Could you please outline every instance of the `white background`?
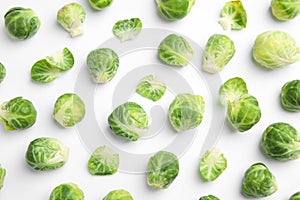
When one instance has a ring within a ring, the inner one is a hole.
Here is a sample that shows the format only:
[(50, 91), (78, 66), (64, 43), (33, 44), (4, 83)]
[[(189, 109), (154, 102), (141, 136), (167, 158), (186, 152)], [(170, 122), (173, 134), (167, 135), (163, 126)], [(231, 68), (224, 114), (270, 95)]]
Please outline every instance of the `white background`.
[[(85, 33), (81, 36), (73, 38), (56, 23), (56, 11), (65, 4), (72, 1), (60, 0), (54, 1), (26, 0), (1, 0), (0, 5), (0, 61), (7, 67), (7, 77), (0, 86), (0, 103), (19, 96), (32, 100), (38, 111), (38, 119), (35, 125), (26, 131), (14, 132), (7, 132), (0, 126), (0, 163), (8, 170), (4, 185), (0, 193), (0, 200), (7, 200), (26, 199), (35, 200), (48, 199), (52, 189), (61, 183), (68, 182), (77, 183), (84, 192), (86, 200), (101, 200), (110, 190), (122, 188), (126, 189), (138, 200), (156, 200), (177, 199), (197, 200), (202, 195), (213, 194), (224, 200), (235, 199), (247, 199), (240, 194), (241, 183), (245, 170), (255, 162), (264, 162), (276, 176), (279, 188), (277, 192), (267, 199), (288, 199), (291, 194), (300, 190), (300, 161), (280, 162), (268, 159), (260, 152), (259, 145), (262, 133), (269, 124), (281, 121), (290, 123), (300, 131), (299, 113), (288, 113), (280, 107), (279, 99), (280, 89), (285, 82), (299, 78), (300, 72), (299, 63), (274, 71), (267, 71), (256, 65), (251, 58), (251, 49), (256, 36), (263, 31), (274, 29), (284, 30), (291, 34), (300, 45), (299, 18), (289, 22), (280, 23), (272, 18), (269, 10), (270, 0), (242, 1), (248, 14), (248, 23), (246, 29), (239, 31), (223, 31), (221, 27), (217, 22), (220, 11), (226, 1), (222, 0), (197, 0), (189, 15), (180, 21), (170, 23), (161, 19), (156, 11), (154, 0), (115, 0), (111, 6), (103, 11), (97, 12), (92, 10), (87, 1), (75, 1), (82, 4), (86, 11), (87, 15), (84, 25)], [(234, 40), (236, 47), (236, 53), (232, 60), (220, 74), (224, 81), (235, 76), (241, 76), (247, 83), (249, 92), (258, 99), (262, 112), (262, 117), (259, 123), (248, 132), (240, 133), (233, 131), (225, 124), (222, 137), (217, 145), (228, 159), (228, 168), (217, 180), (211, 183), (204, 183), (199, 178), (198, 172), (199, 154), (201, 141), (195, 141), (193, 145), (180, 161), (180, 173), (169, 189), (160, 191), (149, 188), (146, 183), (145, 175), (135, 175), (123, 173), (102, 177), (90, 175), (87, 170), (87, 161), (90, 155), (81, 143), (78, 135), (74, 129), (61, 129), (52, 118), (53, 105), (58, 96), (64, 93), (73, 91), (75, 82), (80, 69), (85, 63), (85, 59), (88, 53), (109, 38), (113, 37), (112, 26), (117, 20), (139, 16), (146, 28), (165, 28), (176, 31), (192, 39), (204, 47), (210, 35), (217, 33), (224, 33), (228, 35)], [(41, 136), (55, 137), (59, 139), (71, 148), (69, 160), (65, 166), (57, 170), (46, 172), (33, 171), (27, 165), (24, 158), (25, 152), (30, 141)], [(74, 68), (50, 84), (40, 85), (30, 81), (30, 69), (34, 62), (66, 46), (71, 49), (76, 59)], [(41, 20), (42, 24), (37, 34), (32, 38), (26, 41), (15, 41), (9, 38), (5, 30), (3, 17), (7, 10), (15, 6), (29, 7), (36, 11)]]

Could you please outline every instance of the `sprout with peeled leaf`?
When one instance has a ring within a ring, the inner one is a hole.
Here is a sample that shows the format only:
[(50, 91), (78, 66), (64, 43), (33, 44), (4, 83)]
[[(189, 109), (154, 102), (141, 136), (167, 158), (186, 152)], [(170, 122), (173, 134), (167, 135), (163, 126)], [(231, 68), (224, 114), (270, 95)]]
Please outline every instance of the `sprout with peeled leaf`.
[(110, 6), (113, 1), (114, 0), (89, 0), (89, 2), (92, 8), (99, 11), (104, 9), (109, 6)]
[(133, 200), (133, 198), (131, 194), (127, 191), (123, 189), (117, 189), (119, 190), (114, 190), (109, 192), (102, 200)]
[(49, 200), (84, 200), (84, 195), (83, 191), (75, 184), (73, 183), (64, 183), (55, 187), (51, 192)]
[(291, 20), (298, 16), (300, 12), (300, 2), (297, 0), (272, 0), (271, 4), (271, 8), (272, 14), (275, 18), (281, 21), (286, 21)]
[(281, 96), (280, 94), (281, 104), (282, 106), (285, 110), (293, 112), (300, 112), (300, 80), (295, 80), (285, 83), (281, 90)]

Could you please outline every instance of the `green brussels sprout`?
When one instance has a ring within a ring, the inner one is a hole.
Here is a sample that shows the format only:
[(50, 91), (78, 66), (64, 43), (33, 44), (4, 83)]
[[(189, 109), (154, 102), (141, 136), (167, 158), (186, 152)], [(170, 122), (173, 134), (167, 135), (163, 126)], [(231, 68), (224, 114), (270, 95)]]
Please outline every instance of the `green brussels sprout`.
[(242, 2), (240, 0), (236, 0), (234, 1), (230, 1), (226, 3), (221, 12), (221, 17), (219, 21), (218, 21), (221, 26), (222, 26), (224, 30), (226, 30), (230, 28), (233, 30), (240, 30), (246, 28), (247, 22), (247, 15), (246, 11), (243, 6)]
[(5, 129), (9, 131), (14, 130), (21, 130), (29, 128), (34, 125), (35, 121), (36, 123), (37, 112), (31, 101), (24, 99), (21, 97), (17, 97), (15, 98), (10, 100), (10, 101), (2, 103), (0, 107), (0, 121), (2, 121), (5, 126)]
[(244, 175), (244, 178), (242, 184), (242, 193), (246, 196), (255, 198), (259, 198), (266, 197), (271, 195), (277, 191), (277, 184), (276, 179), (272, 173), (267, 167), (267, 166), (262, 163), (256, 163), (251, 166), (247, 170)]
[(6, 75), (6, 69), (3, 64), (0, 63), (0, 83), (3, 81)]
[(157, 8), (159, 12), (163, 18), (170, 21), (174, 21), (179, 20), (183, 18), (188, 14), (195, 3), (195, 0), (156, 0), (157, 6)]
[(104, 200), (133, 200), (133, 198), (129, 192), (123, 189), (117, 189), (119, 190), (114, 190), (108, 193), (103, 199)]
[(292, 195), (289, 199), (290, 200), (300, 200), (300, 191)]
[(15, 7), (14, 7), (7, 11), (7, 12), (4, 17), (5, 23), (6, 28), (7, 32), (11, 38), (19, 40), (25, 40), (30, 38), (35, 35), (40, 27), (40, 20), (33, 10), (29, 8)]
[(185, 94), (178, 94), (172, 102), (169, 107), (169, 120), (172, 126), (175, 130), (175, 131), (180, 132), (195, 128), (201, 124), (203, 116), (205, 109), (205, 102), (203, 98), (199, 95)]
[(119, 155), (109, 148), (105, 146), (100, 146), (93, 152), (88, 162), (88, 171), (93, 175), (107, 175), (116, 173), (118, 169), (119, 165)]
[(211, 195), (207, 195), (209, 196), (204, 196), (200, 197), (200, 199), (198, 200), (219, 200), (219, 198), (215, 196)]
[(252, 52), (254, 60), (261, 66), (272, 70), (283, 67), (296, 62), (300, 59), (300, 49), (297, 45), (295, 40), (288, 33), (281, 31), (267, 31), (258, 35), (255, 41)]
[(89, 0), (89, 2), (92, 8), (96, 10), (102, 10), (109, 6), (110, 6), (113, 1), (114, 0)]
[(51, 193), (50, 196), (49, 200), (84, 200), (84, 194), (83, 192), (76, 184), (72, 183), (63, 183), (54, 188)]
[(118, 37), (122, 42), (125, 41), (133, 39), (141, 32), (142, 28), (142, 21), (138, 18), (132, 18), (130, 19), (126, 19), (117, 21), (114, 25), (113, 27), (113, 31), (114, 35)]
[(108, 122), (110, 127), (113, 131), (115, 135), (123, 137), (128, 139), (132, 141), (135, 141), (139, 139), (142, 134), (146, 132), (149, 128), (151, 123), (149, 118), (147, 114), (142, 107), (138, 104), (134, 102), (128, 102), (118, 106), (109, 116), (108, 118)]
[(169, 34), (160, 44), (158, 50), (158, 56), (160, 60), (167, 64), (171, 66), (183, 67), (187, 65), (192, 58), (194, 54), (194, 51), (187, 41), (182, 37), (175, 34)]
[(153, 75), (150, 75), (143, 77), (139, 82), (136, 89), (136, 92), (142, 96), (153, 101), (158, 101), (164, 94), (166, 90), (166, 84), (162, 82), (159, 78)]
[(160, 151), (157, 153), (149, 159), (148, 164), (147, 181), (148, 185), (154, 188), (160, 189), (164, 189), (168, 188), (173, 181), (174, 181), (177, 176), (179, 172), (179, 165), (178, 158), (173, 153), (164, 151)]
[(70, 33), (72, 37), (75, 37), (80, 35), (83, 34), (84, 30), (83, 29), (83, 25), (86, 15), (86, 14), (83, 8), (80, 4), (76, 3), (70, 3), (65, 5), (57, 11), (57, 21), (64, 29)]
[(26, 161), (33, 169), (42, 171), (53, 170), (62, 167), (67, 161), (69, 152), (69, 148), (63, 145), (59, 140), (52, 138), (41, 137), (31, 141), (28, 147), (26, 154)]
[(96, 83), (106, 83), (112, 80), (113, 78), (116, 74), (119, 67), (119, 60), (118, 56), (112, 49), (106, 48), (99, 48), (101, 49), (96, 49), (90, 52), (87, 57), (87, 63), (92, 81)]
[(2, 189), (4, 181), (6, 174), (6, 169), (1, 166), (1, 163), (0, 165), (0, 191)]
[(48, 83), (53, 81), (58, 77), (61, 75), (62, 70), (59, 69), (54, 67), (50, 64), (48, 63), (46, 59), (41, 59), (43, 60), (40, 60), (35, 63), (34, 64), (31, 69), (31, 79), (34, 81), (41, 83)]
[(280, 95), (281, 100), (281, 104), (284, 109), (288, 111), (295, 112), (300, 112), (300, 80), (294, 80), (289, 82), (288, 82), (282, 87), (281, 92), (281, 97)]
[(261, 147), (264, 153), (272, 158), (277, 160), (282, 161), (294, 160), (300, 158), (300, 133), (292, 126), (289, 124), (280, 122), (278, 123), (274, 123), (267, 127), (263, 134), (261, 142)]
[(221, 71), (225, 66), (231, 60), (235, 53), (235, 47), (234, 43), (228, 36), (221, 34), (213, 34), (209, 39), (206, 45), (206, 47), (203, 55), (202, 66), (203, 70), (210, 73), (216, 73)]
[(56, 101), (54, 107), (53, 116), (56, 121), (63, 127), (66, 128), (75, 126), (78, 123), (84, 118), (85, 114), (85, 107), (84, 103), (78, 95), (70, 93), (68, 93), (61, 95)]
[(54, 54), (52, 56), (48, 56), (46, 57), (46, 61), (54, 67), (59, 69), (63, 71), (66, 71), (70, 69), (74, 66), (74, 57), (72, 53), (69, 49), (65, 47), (65, 48), (62, 49), (58, 51)]
[(221, 175), (223, 171), (227, 168), (227, 160), (225, 156), (217, 149), (213, 149), (212, 151), (207, 151), (202, 158), (200, 162), (199, 168), (200, 176), (204, 181), (213, 181)]
[(297, 0), (272, 0), (271, 4), (271, 8), (272, 14), (275, 18), (281, 21), (285, 21), (293, 19), (299, 15), (300, 11), (300, 2)]
[(227, 106), (227, 116), (228, 120), (233, 127), (240, 132), (242, 132), (250, 130), (254, 125), (258, 123), (261, 117), (261, 112), (257, 99), (253, 96), (248, 94), (244, 94), (237, 100), (233, 102)]
[(220, 103), (224, 106), (226, 106), (237, 100), (244, 94), (248, 94), (248, 91), (247, 86), (243, 79), (239, 77), (235, 77), (228, 80), (220, 87), (219, 92), (219, 99)]

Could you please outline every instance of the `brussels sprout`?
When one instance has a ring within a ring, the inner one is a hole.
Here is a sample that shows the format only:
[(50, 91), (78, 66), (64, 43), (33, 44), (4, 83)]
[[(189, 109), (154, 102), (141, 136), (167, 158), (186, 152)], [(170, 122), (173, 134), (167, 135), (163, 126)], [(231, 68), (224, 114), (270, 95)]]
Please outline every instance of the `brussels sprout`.
[(193, 50), (187, 41), (182, 37), (174, 34), (169, 34), (160, 44), (158, 50), (158, 56), (160, 60), (167, 64), (172, 66), (183, 67), (187, 65), (192, 58), (194, 54)]
[(37, 112), (31, 101), (24, 99), (21, 97), (17, 97), (15, 98), (10, 100), (10, 101), (2, 103), (0, 110), (0, 121), (2, 121), (5, 126), (5, 129), (9, 131), (14, 130), (21, 130), (29, 128), (34, 125), (35, 121), (36, 123)]
[(198, 200), (219, 200), (219, 198), (215, 196), (211, 195), (206, 196), (200, 197), (200, 199)]
[(110, 6), (113, 1), (114, 0), (89, 0), (89, 2), (92, 8), (96, 10), (102, 10), (109, 6)]
[(159, 152), (149, 159), (148, 164), (147, 181), (148, 185), (154, 188), (160, 189), (164, 189), (168, 188), (173, 181), (174, 181), (177, 176), (179, 172), (179, 165), (178, 158), (173, 153), (164, 151), (159, 151)]
[(219, 92), (219, 98), (220, 102), (223, 106), (227, 106), (227, 105), (232, 103), (239, 99), (243, 94), (247, 94), (248, 92), (247, 86), (243, 79), (239, 77), (235, 77), (228, 80), (220, 87)]
[(172, 21), (179, 20), (183, 18), (188, 14), (195, 3), (195, 0), (156, 0), (157, 6), (157, 8), (162, 17), (167, 20)]
[(247, 15), (246, 11), (243, 6), (242, 2), (240, 0), (236, 0), (234, 1), (230, 1), (226, 3), (221, 12), (221, 17), (219, 21), (218, 21), (221, 26), (222, 26), (224, 30), (226, 30), (230, 28), (233, 30), (240, 30), (246, 28), (247, 22)]
[(253, 96), (248, 94), (244, 94), (237, 100), (233, 102), (227, 106), (227, 116), (228, 120), (233, 127), (240, 132), (243, 132), (249, 130), (257, 123), (258, 123), (261, 117), (261, 112), (257, 99)]
[(93, 175), (107, 175), (116, 173), (118, 169), (119, 165), (119, 155), (109, 148), (105, 146), (100, 146), (93, 152), (88, 162), (88, 171)]
[(216, 73), (221, 71), (230, 60), (231, 60), (235, 53), (235, 47), (234, 43), (228, 36), (220, 34), (213, 34), (209, 39), (206, 45), (206, 47), (203, 55), (202, 66), (203, 70), (210, 73)]
[(26, 161), (33, 169), (38, 170), (46, 171), (47, 170), (53, 170), (62, 167), (67, 161), (69, 152), (69, 148), (63, 145), (59, 140), (52, 138), (41, 137), (31, 141), (28, 147), (26, 154)]
[(300, 158), (300, 133), (293, 127), (289, 124), (280, 122), (279, 123), (275, 123), (268, 126), (266, 130), (264, 132), (262, 137), (261, 146), (264, 153), (272, 158), (277, 160), (284, 161), (292, 160)]
[(103, 199), (104, 200), (133, 200), (133, 198), (129, 192), (123, 189), (117, 189), (119, 190), (114, 190), (108, 193)]
[(139, 82), (136, 89), (136, 92), (142, 96), (153, 101), (158, 101), (164, 94), (166, 90), (166, 84), (162, 82), (159, 78), (153, 75), (150, 75), (143, 77)]
[(57, 51), (56, 53), (51, 56), (47, 56), (46, 59), (46, 61), (54, 67), (59, 69), (63, 71), (66, 71), (70, 69), (74, 66), (74, 58), (72, 52), (66, 47), (61, 50)]
[(85, 107), (84, 103), (78, 95), (70, 93), (68, 93), (61, 95), (56, 101), (54, 107), (53, 117), (62, 127), (66, 128), (75, 126), (78, 123), (84, 118), (85, 114)]
[(3, 81), (6, 75), (6, 69), (3, 64), (0, 63), (0, 83)]
[(75, 37), (80, 35), (83, 34), (84, 30), (83, 29), (83, 25), (86, 15), (86, 14), (83, 8), (80, 4), (76, 3), (71, 3), (65, 5), (57, 11), (57, 20), (60, 25), (71, 34), (72, 37)]
[(199, 171), (200, 173), (200, 177), (205, 181), (213, 181), (221, 175), (223, 171), (227, 168), (227, 160), (225, 156), (217, 149), (213, 149), (212, 151), (207, 151), (200, 161)]
[(114, 35), (118, 37), (122, 42), (125, 41), (133, 39), (141, 32), (142, 28), (142, 21), (138, 18), (132, 18), (130, 19), (126, 19), (117, 21), (114, 25), (113, 27), (113, 31)]
[(300, 4), (299, 0), (272, 0), (271, 4), (271, 8), (272, 14), (275, 18), (281, 21), (285, 21), (293, 19), (299, 15), (300, 11)]
[(129, 139), (129, 140), (134, 141), (138, 140), (142, 134), (146, 132), (149, 128), (150, 124), (150, 120), (147, 114), (141, 106), (136, 103), (132, 102), (128, 102), (118, 106), (109, 116), (108, 118), (108, 122), (110, 127), (116, 135)]
[(6, 174), (6, 169), (1, 166), (1, 163), (0, 166), (0, 191), (3, 186), (4, 181)]
[(292, 195), (289, 199), (290, 200), (300, 200), (300, 191)]
[(29, 39), (30, 38), (36, 34), (40, 26), (40, 20), (33, 10), (29, 8), (15, 7), (14, 7), (7, 11), (7, 12), (4, 17), (6, 29), (10, 37), (14, 39), (21, 40)]
[(271, 171), (267, 168), (267, 166), (262, 163), (256, 163), (251, 166), (247, 170), (244, 175), (244, 178), (242, 184), (242, 193), (248, 197), (259, 198), (265, 197), (271, 195), (277, 191), (277, 185), (276, 180), (274, 176)]
[(76, 184), (72, 183), (63, 183), (54, 188), (51, 193), (50, 196), (49, 200), (83, 200), (84, 198), (84, 194), (83, 192)]
[(300, 80), (295, 80), (288, 82), (282, 87), (281, 92), (281, 104), (284, 109), (288, 111), (295, 112), (300, 112)]
[(204, 99), (200, 96), (199, 95), (185, 94), (178, 94), (172, 102), (170, 106), (169, 107), (169, 120), (173, 128), (178, 132), (180, 132), (195, 128), (201, 124), (203, 116), (205, 109), (205, 103)]
[(253, 57), (256, 62), (263, 67), (273, 70), (279, 68), (292, 64), (296, 62), (300, 59), (300, 49), (297, 45), (294, 39), (288, 33), (281, 31), (268, 31), (262, 33), (258, 35), (255, 41), (253, 48)]
[(87, 57), (87, 63), (92, 81), (96, 83), (106, 83), (113, 79), (113, 78), (116, 74), (119, 67), (119, 60), (118, 56), (112, 49), (106, 48), (99, 48), (101, 49), (96, 49), (90, 52)]
[(58, 77), (61, 75), (62, 70), (59, 69), (54, 67), (50, 64), (48, 63), (46, 59), (43, 59), (38, 61), (32, 66), (31, 71), (31, 79), (34, 81), (41, 83), (48, 83), (53, 81)]

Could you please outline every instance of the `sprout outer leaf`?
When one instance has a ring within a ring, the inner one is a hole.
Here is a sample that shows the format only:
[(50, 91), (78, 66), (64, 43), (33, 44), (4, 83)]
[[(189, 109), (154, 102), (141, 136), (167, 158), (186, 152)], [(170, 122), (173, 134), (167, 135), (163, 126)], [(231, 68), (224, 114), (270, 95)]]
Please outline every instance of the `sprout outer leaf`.
[(136, 89), (136, 92), (142, 96), (153, 101), (158, 101), (164, 94), (166, 90), (166, 84), (162, 82), (159, 78), (153, 75), (150, 75), (143, 77), (139, 82)]
[(113, 31), (114, 35), (118, 37), (122, 42), (125, 41), (133, 39), (141, 32), (142, 28), (142, 21), (138, 18), (132, 18), (130, 19), (126, 19), (117, 21), (114, 25), (113, 27)]
[(67, 48), (65, 48), (57, 52), (53, 55), (52, 56), (48, 56), (46, 57), (46, 61), (55, 68), (57, 68), (62, 71), (66, 71), (70, 69), (74, 66), (74, 58), (72, 52)]
[(50, 64), (48, 63), (46, 59), (41, 59), (43, 60), (40, 60), (35, 63), (34, 64), (31, 69), (31, 79), (34, 81), (41, 83), (48, 83), (53, 81), (58, 77), (61, 75), (62, 70), (55, 68)]

